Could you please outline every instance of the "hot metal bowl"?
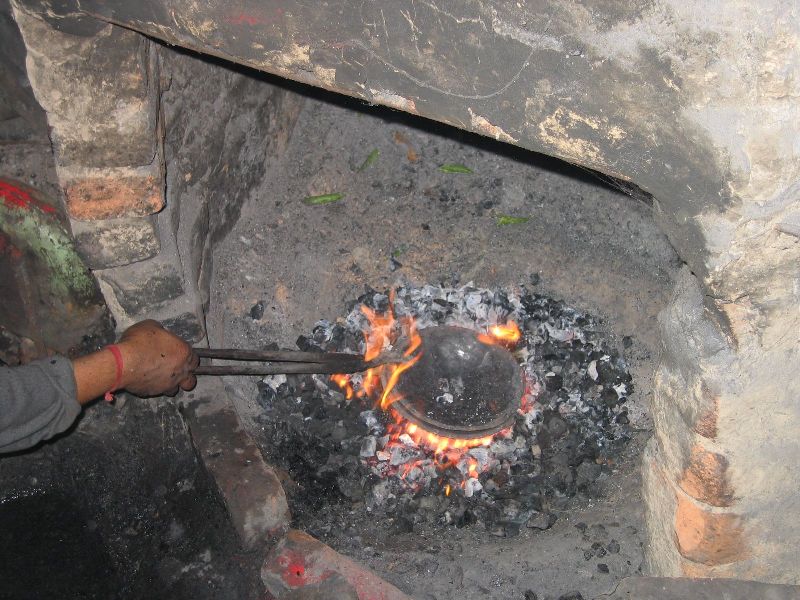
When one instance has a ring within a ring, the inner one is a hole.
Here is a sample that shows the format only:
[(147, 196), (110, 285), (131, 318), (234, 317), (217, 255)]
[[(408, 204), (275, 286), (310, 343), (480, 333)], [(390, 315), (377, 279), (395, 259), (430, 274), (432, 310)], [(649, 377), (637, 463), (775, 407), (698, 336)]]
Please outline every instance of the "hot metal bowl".
[(451, 326), (441, 326), (419, 330), (422, 341), (420, 359), (399, 376), (395, 389), (400, 398), (391, 405), (401, 416), (429, 432), (450, 438), (471, 439), (489, 436), (511, 425), (524, 391), (524, 384), (518, 363), (511, 353), (501, 346), (480, 342), (474, 330)]

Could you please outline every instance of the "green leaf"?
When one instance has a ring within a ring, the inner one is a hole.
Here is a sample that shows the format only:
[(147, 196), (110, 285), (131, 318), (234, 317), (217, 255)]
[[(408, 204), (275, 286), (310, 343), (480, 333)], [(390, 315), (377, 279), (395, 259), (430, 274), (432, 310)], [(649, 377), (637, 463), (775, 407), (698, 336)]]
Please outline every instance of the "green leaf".
[(439, 170), (445, 173), (454, 173), (469, 174), (474, 172), (470, 168), (462, 164), (453, 163), (451, 164), (445, 164), (439, 167)]
[(358, 168), (357, 171), (360, 172), (364, 171), (367, 168), (377, 159), (379, 155), (379, 149), (373, 149), (363, 162)]
[(523, 217), (504, 215), (498, 215), (496, 218), (496, 223), (501, 226), (508, 225), (522, 224), (528, 222), (530, 219), (530, 217)]
[(310, 196), (303, 199), (304, 204), (312, 206), (316, 206), (323, 205), (339, 201), (345, 196), (341, 193), (329, 193), (331, 194), (326, 194), (314, 196)]

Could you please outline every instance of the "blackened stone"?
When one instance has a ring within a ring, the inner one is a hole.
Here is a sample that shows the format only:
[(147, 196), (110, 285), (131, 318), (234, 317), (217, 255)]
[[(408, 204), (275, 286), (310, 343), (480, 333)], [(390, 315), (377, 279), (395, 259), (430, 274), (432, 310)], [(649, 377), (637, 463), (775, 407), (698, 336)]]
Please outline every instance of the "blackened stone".
[(620, 544), (614, 539), (612, 539), (606, 547), (607, 551), (611, 554), (618, 554), (620, 551)]
[(460, 513), (457, 517), (455, 523), (457, 527), (461, 528), (465, 526), (471, 525), (477, 522), (477, 516), (471, 509), (467, 509)]
[(584, 532), (585, 532), (587, 528), (587, 524), (582, 522), (578, 522), (580, 523), (576, 523), (574, 527), (583, 533)]
[(628, 349), (629, 348), (633, 345), (633, 341), (631, 336), (624, 336), (622, 341), (623, 343), (624, 348)]
[(625, 411), (619, 414), (615, 419), (615, 420), (618, 424), (625, 425), (629, 424), (630, 422), (628, 417), (628, 413)]
[(263, 301), (260, 301), (251, 307), (249, 314), (252, 320), (260, 320), (263, 316), (265, 307)]
[(301, 335), (297, 338), (296, 343), (297, 347), (302, 351), (306, 352), (313, 351), (317, 352), (323, 350), (311, 339), (310, 339), (304, 335)]
[(423, 223), (421, 226), (422, 229), (426, 231), (429, 231), (430, 229), (430, 225), (426, 223)]
[(536, 513), (527, 521), (527, 527), (542, 530), (546, 530), (552, 527), (557, 520), (557, 515), (550, 513)]
[(607, 554), (606, 550), (600, 542), (594, 542), (591, 547), (593, 554), (599, 558), (601, 558)]
[(570, 592), (566, 594), (559, 596), (558, 600), (583, 600), (583, 596), (580, 592), (574, 591), (575, 592)]
[(584, 550), (583, 555), (585, 560), (587, 561), (591, 560), (594, 556), (594, 554), (591, 550), (587, 549), (588, 550)]
[(603, 563), (599, 563), (598, 562), (597, 567), (598, 572), (603, 573), (609, 573), (609, 568), (607, 564)]
[(389, 268), (390, 272), (394, 272), (399, 269), (403, 267), (403, 264), (401, 263), (393, 257), (391, 257), (389, 263)]
[(540, 283), (541, 279), (540, 275), (538, 273), (534, 273), (530, 275), (530, 281), (533, 286), (537, 285)]
[(531, 590), (526, 590), (524, 593), (524, 600), (538, 600), (538, 597), (536, 593)]
[(162, 319), (161, 323), (163, 327), (184, 340), (188, 342), (196, 342), (200, 340), (204, 337), (204, 330), (198, 319), (196, 314), (187, 312), (172, 318), (166, 319)]

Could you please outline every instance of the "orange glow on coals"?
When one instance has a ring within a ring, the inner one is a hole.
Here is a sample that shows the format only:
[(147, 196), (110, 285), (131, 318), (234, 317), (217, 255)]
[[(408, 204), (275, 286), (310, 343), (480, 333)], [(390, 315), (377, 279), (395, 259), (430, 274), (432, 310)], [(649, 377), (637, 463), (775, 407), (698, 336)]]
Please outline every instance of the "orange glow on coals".
[(478, 335), (478, 340), (485, 344), (505, 346), (511, 348), (515, 347), (521, 338), (521, 332), (518, 325), (514, 321), (509, 321), (504, 325), (494, 325), (490, 327), (488, 333)]
[[(480, 471), (487, 468), (467, 453), (473, 448), (490, 446), (495, 437), (510, 435), (510, 428), (482, 438), (464, 439), (441, 436), (403, 418), (391, 405), (402, 398), (395, 388), (402, 373), (416, 364), (425, 350), (413, 319), (409, 317), (395, 318), (393, 310), (394, 294), (390, 294), (390, 309), (383, 314), (362, 305), (361, 309), (370, 326), (364, 331), (365, 343), (364, 357), (367, 362), (374, 360), (386, 352), (403, 348), (403, 361), (375, 366), (362, 374), (354, 387), (354, 376), (341, 374), (332, 375), (331, 379), (342, 389), (348, 401), (354, 397), (372, 399), (376, 407), (389, 412), (394, 422), (389, 424), (387, 428), (389, 439), (383, 450), (389, 452), (400, 446), (424, 448), (433, 453), (433, 463), (439, 471), (454, 466), (462, 472), (464, 480), (458, 484), (464, 489), (466, 479), (476, 478)], [(513, 348), (522, 336), (516, 323), (510, 321), (503, 325), (492, 325), (486, 333), (476, 333), (477, 338), (483, 343)], [(415, 468), (422, 468), (425, 459), (410, 461), (397, 466), (397, 475), (404, 480), (411, 480)], [(451, 487), (449, 483), (442, 486), (446, 495), (451, 494)]]

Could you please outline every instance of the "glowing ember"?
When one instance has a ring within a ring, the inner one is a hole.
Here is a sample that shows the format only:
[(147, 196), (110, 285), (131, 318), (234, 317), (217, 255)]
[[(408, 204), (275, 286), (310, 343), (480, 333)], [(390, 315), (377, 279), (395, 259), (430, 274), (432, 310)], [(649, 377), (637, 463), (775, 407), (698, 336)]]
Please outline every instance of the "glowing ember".
[[(398, 476), (409, 484), (418, 478), (426, 466), (432, 464), (440, 471), (448, 469), (462, 474), (462, 480), (454, 482), (468, 495), (481, 488), (477, 478), (479, 473), (489, 468), (487, 460), (482, 463), (468, 454), (472, 449), (490, 446), (496, 437), (508, 438), (511, 434), (511, 427), (485, 437), (468, 439), (443, 437), (407, 420), (392, 408), (392, 404), (403, 398), (395, 388), (402, 373), (416, 364), (425, 350), (412, 317), (396, 319), (393, 310), (394, 298), (392, 294), (388, 311), (381, 313), (362, 305), (361, 310), (370, 325), (364, 331), (364, 354), (367, 361), (375, 360), (383, 353), (398, 347), (406, 347), (403, 351), (404, 362), (379, 365), (367, 371), (356, 381), (353, 376), (338, 374), (330, 377), (344, 392), (348, 400), (354, 397), (372, 399), (381, 410), (388, 412), (394, 422), (387, 427), (389, 438), (382, 451), (393, 456)], [(492, 325), (486, 333), (475, 333), (481, 343), (513, 348), (521, 337), (520, 329), (512, 320), (504, 324)], [(444, 483), (445, 496), (451, 493), (451, 483)], [(422, 451), (417, 455), (411, 454), (409, 448)], [(411, 455), (416, 457), (406, 461)]]
[(518, 343), (521, 338), (521, 332), (517, 324), (513, 321), (509, 321), (504, 325), (494, 325), (490, 327), (488, 333), (477, 334), (478, 340), (485, 344), (500, 345), (507, 346), (513, 348)]

